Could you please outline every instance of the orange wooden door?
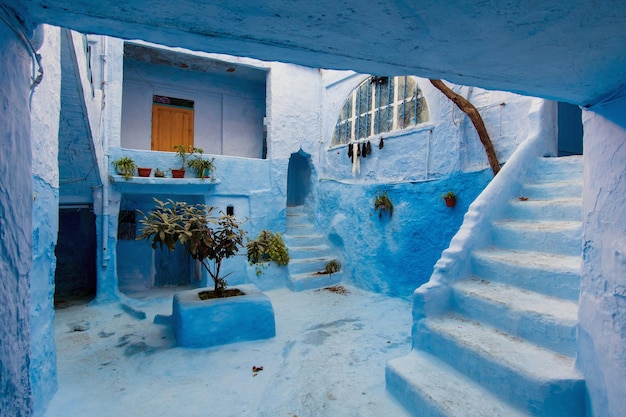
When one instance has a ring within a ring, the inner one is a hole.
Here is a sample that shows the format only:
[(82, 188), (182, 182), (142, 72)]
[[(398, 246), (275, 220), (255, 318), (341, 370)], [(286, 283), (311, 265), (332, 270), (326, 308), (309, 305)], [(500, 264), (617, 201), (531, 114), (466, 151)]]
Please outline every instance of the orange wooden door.
[(194, 110), (189, 108), (174, 107), (165, 105), (153, 104), (152, 109), (152, 136), (151, 149), (157, 151), (164, 151), (173, 152), (176, 145), (183, 145), (187, 147), (193, 147), (194, 127)]

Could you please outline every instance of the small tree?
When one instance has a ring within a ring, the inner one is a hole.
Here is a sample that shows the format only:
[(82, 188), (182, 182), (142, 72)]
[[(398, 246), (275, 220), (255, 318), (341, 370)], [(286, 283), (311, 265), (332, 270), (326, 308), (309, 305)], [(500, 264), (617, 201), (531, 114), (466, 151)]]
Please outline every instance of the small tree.
[(215, 297), (223, 297), (227, 286), (226, 277), (231, 274), (221, 275), (222, 260), (235, 256), (242, 246), (246, 234), (244, 230), (240, 229), (242, 222), (238, 222), (235, 217), (222, 214), (217, 217), (209, 216), (214, 209), (203, 204), (190, 205), (184, 202), (178, 202), (171, 200), (164, 202), (155, 199), (157, 207), (146, 214), (140, 211), (143, 218), (140, 222), (142, 226), (142, 234), (136, 239), (152, 239), (152, 248), (156, 250), (157, 244), (167, 246), (172, 252), (178, 242), (182, 244), (188, 251), (193, 259), (199, 260), (214, 282)]

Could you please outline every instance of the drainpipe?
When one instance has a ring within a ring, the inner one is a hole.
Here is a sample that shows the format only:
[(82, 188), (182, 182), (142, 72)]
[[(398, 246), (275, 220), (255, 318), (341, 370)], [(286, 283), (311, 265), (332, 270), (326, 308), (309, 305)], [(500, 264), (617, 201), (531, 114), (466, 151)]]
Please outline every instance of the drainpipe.
[(100, 130), (104, 157), (104, 169), (105, 173), (103, 181), (102, 194), (102, 241), (101, 266), (107, 268), (109, 259), (108, 246), (109, 202), (109, 182), (108, 178), (109, 160), (109, 151), (108, 140), (109, 132), (108, 127), (109, 125), (105, 110), (106, 106), (107, 86), (108, 86), (107, 77), (108, 39), (105, 35), (103, 38), (103, 50), (101, 56), (102, 65), (101, 63), (102, 78), (101, 76), (102, 93)]

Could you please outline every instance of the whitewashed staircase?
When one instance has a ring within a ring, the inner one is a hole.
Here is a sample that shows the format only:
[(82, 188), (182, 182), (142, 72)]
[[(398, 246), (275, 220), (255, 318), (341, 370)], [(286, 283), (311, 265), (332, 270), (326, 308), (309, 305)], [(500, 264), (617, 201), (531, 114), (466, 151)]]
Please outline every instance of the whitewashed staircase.
[(534, 181), (523, 186), (520, 198), (506, 202), (500, 219), (491, 222), (489, 243), (471, 252), (471, 273), (464, 279), (452, 283), (447, 293), (448, 306), (445, 311), (429, 314), (414, 322), (412, 351), (407, 356), (389, 361), (386, 369), (387, 389), (414, 417), (493, 417), (498, 416), (585, 417), (585, 385), (582, 376), (575, 368), (577, 315), (582, 253), (581, 193), (582, 187), (582, 157), (539, 158)]
[(341, 261), (338, 253), (333, 254), (332, 248), (323, 234), (318, 231), (308, 217), (303, 206), (295, 206), (287, 208), (287, 230), (284, 239), (289, 251), (290, 260), (288, 266), (288, 275), (290, 288), (295, 291), (326, 287), (339, 283), (342, 278), (343, 270), (332, 274), (318, 274), (324, 270), (327, 263), (334, 259)]

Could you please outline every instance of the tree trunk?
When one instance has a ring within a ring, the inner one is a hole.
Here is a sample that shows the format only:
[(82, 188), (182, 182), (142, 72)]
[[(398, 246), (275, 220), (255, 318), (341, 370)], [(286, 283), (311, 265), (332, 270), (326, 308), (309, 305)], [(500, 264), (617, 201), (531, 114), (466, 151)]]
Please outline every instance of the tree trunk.
[(430, 81), (432, 85), (443, 93), (447, 97), (455, 103), (459, 109), (469, 116), (479, 136), (479, 138), (486, 152), (489, 163), (495, 176), (500, 171), (500, 165), (497, 158), (496, 153), (481, 116), (476, 107), (463, 97), (455, 92), (447, 86), (440, 80), (435, 80), (431, 79)]

